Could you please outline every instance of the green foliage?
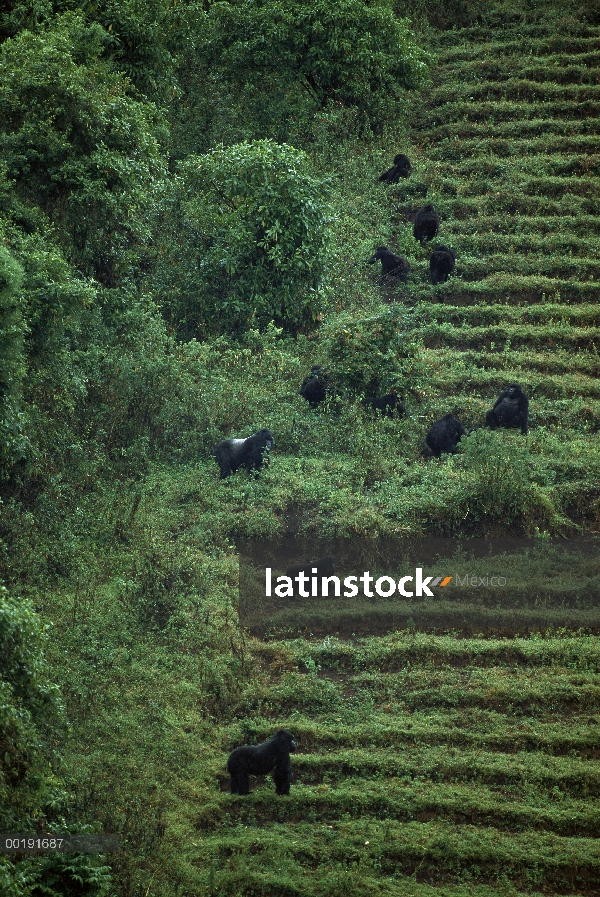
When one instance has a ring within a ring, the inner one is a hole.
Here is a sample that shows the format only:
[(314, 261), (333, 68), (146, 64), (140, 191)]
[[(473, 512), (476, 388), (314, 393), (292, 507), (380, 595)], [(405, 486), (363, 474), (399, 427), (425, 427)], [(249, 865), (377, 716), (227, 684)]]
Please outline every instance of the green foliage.
[(22, 298), (19, 294), (23, 278), (23, 271), (21, 266), (0, 243), (0, 480), (4, 477), (14, 462), (25, 457), (27, 445), (22, 432), (22, 415), (19, 405), (21, 382), (24, 374), (23, 341)]
[(45, 812), (65, 799), (52, 768), (57, 768), (58, 758), (55, 748), (55, 740), (64, 723), (63, 707), (44, 655), (46, 637), (42, 622), (28, 602), (10, 597), (6, 589), (0, 587), (0, 824), (5, 832), (35, 830), (36, 823), (43, 821)]
[(321, 305), (329, 239), (329, 222), (324, 184), (311, 175), (304, 152), (266, 140), (215, 149), (208, 155), (188, 158), (181, 166), (167, 214), (155, 285), (162, 298), (164, 314), (182, 338), (213, 332), (242, 332), (253, 323), (265, 325), (271, 320), (288, 331), (314, 326)]
[(25, 206), (34, 204), (44, 211), (75, 265), (110, 286), (117, 275), (131, 265), (130, 247), (144, 232), (141, 213), (147, 205), (152, 184), (161, 172), (155, 107), (133, 100), (127, 94), (129, 83), (101, 60), (107, 33), (97, 24), (86, 26), (80, 17), (67, 14), (53, 21), (51, 27), (32, 33), (25, 30), (2, 44), (0, 52), (0, 149), (6, 161), (8, 178), (12, 180), (18, 198)]
[(405, 91), (423, 86), (427, 78), (428, 54), (417, 47), (407, 21), (394, 16), (392, 0), (316, 0), (312, 2), (276, 2), (272, 0), (236, 0), (210, 4), (201, 30), (198, 51), (206, 67), (239, 84), (257, 84), (267, 95), (278, 88), (300, 86), (307, 91), (316, 108), (322, 109), (332, 102), (358, 107), (364, 124), (376, 129), (396, 115), (404, 97)]
[(331, 372), (335, 390), (343, 397), (365, 395), (372, 398), (393, 388), (402, 393), (416, 390), (424, 371), (419, 359), (419, 350), (411, 334), (412, 323), (410, 318), (394, 308), (367, 318), (338, 319), (335, 325), (324, 332), (324, 343), (327, 356), (327, 370)]

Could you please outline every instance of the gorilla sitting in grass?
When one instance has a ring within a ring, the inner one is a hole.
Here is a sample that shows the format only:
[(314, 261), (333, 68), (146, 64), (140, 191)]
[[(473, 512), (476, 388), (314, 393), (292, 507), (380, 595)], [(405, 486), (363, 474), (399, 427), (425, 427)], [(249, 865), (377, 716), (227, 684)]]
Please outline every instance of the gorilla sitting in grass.
[(439, 458), (443, 454), (447, 454), (454, 453), (461, 437), (468, 434), (459, 420), (449, 413), (433, 423), (426, 437), (426, 442), (431, 451), (434, 456)]
[(292, 734), (288, 731), (281, 729), (263, 744), (253, 746), (249, 745), (237, 747), (230, 755), (227, 762), (227, 768), (230, 775), (230, 789), (232, 794), (246, 795), (250, 793), (249, 775), (263, 775), (273, 771), (273, 778), (276, 788), (276, 795), (289, 795), (292, 772), (290, 760), (290, 753), (296, 751), (296, 744)]
[(520, 428), (523, 435), (528, 435), (528, 416), (529, 400), (522, 390), (519, 384), (510, 384), (507, 389), (501, 392), (492, 409), (486, 413), (486, 423), (494, 430), (499, 427), (512, 428)]

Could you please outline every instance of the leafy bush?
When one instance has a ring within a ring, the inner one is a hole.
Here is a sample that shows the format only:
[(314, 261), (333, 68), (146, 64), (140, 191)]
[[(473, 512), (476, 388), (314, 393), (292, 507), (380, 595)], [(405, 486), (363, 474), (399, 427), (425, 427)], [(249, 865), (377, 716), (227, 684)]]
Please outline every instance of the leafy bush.
[(392, 0), (315, 0), (311, 2), (279, 2), (275, 0), (235, 0), (210, 5), (200, 34), (199, 54), (210, 71), (216, 66), (221, 76), (240, 84), (259, 84), (266, 94), (282, 85), (303, 88), (312, 99), (316, 108), (322, 109), (333, 101), (358, 108), (365, 123), (376, 129), (396, 115), (405, 90), (421, 87), (427, 79), (429, 55), (417, 47), (407, 20), (395, 17)]
[(422, 371), (417, 344), (410, 335), (411, 319), (393, 309), (371, 317), (360, 319), (342, 320), (325, 335), (325, 346), (328, 359), (327, 368), (331, 373), (336, 393), (345, 396), (365, 395), (371, 397), (394, 388), (399, 392), (414, 391), (419, 385)]
[(131, 246), (143, 231), (142, 219), (153, 179), (161, 174), (156, 107), (133, 100), (127, 94), (130, 84), (100, 59), (108, 36), (98, 23), (87, 27), (79, 16), (64, 15), (52, 21), (52, 26), (35, 33), (24, 31), (1, 44), (0, 58), (0, 149), (19, 200), (25, 205), (38, 205), (53, 223), (66, 251), (76, 264), (105, 284), (113, 284), (117, 262), (124, 266)]
[(292, 332), (314, 325), (319, 310), (329, 242), (329, 224), (324, 184), (310, 175), (304, 152), (265, 140), (216, 149), (204, 156), (192, 156), (182, 164), (167, 213), (164, 243), (160, 248), (156, 286), (163, 300), (164, 313), (181, 337), (187, 338), (208, 332), (242, 332), (252, 323), (274, 323)]

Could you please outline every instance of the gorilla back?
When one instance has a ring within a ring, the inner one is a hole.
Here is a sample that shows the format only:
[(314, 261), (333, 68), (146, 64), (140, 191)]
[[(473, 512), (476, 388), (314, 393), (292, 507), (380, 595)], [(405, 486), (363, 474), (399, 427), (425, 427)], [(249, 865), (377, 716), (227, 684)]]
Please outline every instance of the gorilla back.
[(214, 447), (213, 453), (219, 467), (221, 480), (227, 477), (233, 472), (235, 472), (244, 465), (248, 473), (259, 470), (264, 463), (268, 466), (268, 454), (273, 444), (273, 438), (270, 430), (264, 428), (245, 439), (231, 439), (223, 440)]

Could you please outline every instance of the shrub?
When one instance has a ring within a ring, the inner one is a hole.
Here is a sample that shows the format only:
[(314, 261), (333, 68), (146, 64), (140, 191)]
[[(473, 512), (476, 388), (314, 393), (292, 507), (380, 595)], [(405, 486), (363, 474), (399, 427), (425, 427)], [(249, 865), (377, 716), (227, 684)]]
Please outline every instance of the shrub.
[(160, 248), (156, 285), (161, 294), (165, 316), (183, 339), (210, 332), (243, 332), (252, 324), (266, 324), (271, 320), (289, 332), (313, 326), (318, 315), (330, 236), (324, 185), (309, 174), (306, 154), (289, 146), (265, 140), (212, 150), (208, 155), (191, 157), (182, 165), (171, 196), (163, 244)]

